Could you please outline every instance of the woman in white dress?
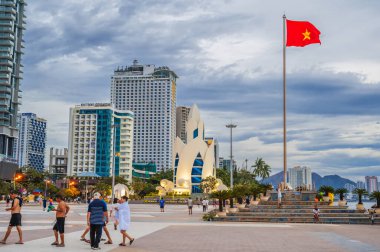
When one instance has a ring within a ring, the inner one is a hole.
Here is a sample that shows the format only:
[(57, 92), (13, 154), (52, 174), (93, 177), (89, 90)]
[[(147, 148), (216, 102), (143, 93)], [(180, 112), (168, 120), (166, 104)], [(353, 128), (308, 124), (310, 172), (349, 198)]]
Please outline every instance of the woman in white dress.
[(117, 198), (114, 198), (113, 203), (110, 208), (110, 216), (112, 219), (114, 223), (114, 230), (117, 230), (117, 226), (119, 221), (118, 218), (118, 209), (117, 211), (119, 204), (120, 206), (119, 201)]
[(122, 196), (120, 203), (121, 204), (117, 207), (119, 224), (120, 233), (122, 234), (122, 239), (123, 239), (122, 243), (118, 244), (121, 246), (126, 246), (125, 241), (127, 237), (129, 239), (129, 243), (131, 246), (135, 238), (130, 237), (126, 231), (127, 231), (130, 225), (130, 210), (128, 202), (128, 197), (126, 196)]

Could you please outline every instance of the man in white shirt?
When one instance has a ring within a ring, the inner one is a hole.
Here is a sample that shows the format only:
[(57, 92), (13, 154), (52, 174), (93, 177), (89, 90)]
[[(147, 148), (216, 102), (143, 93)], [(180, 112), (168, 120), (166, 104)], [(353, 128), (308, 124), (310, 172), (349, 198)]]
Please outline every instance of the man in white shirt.
[(206, 212), (206, 209), (207, 205), (206, 207), (207, 202), (206, 204), (206, 199), (204, 199), (202, 200), (203, 212)]

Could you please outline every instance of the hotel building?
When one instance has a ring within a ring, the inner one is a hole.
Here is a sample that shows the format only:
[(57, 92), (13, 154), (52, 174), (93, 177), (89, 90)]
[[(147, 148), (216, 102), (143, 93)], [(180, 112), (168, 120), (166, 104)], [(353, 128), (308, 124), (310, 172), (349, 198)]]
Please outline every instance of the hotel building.
[(115, 175), (123, 177), (131, 182), (132, 178), (133, 125), (134, 121), (134, 117), (132, 111), (116, 110), (108, 103), (96, 103), (94, 104), (86, 104), (78, 105), (70, 109), (69, 147), (68, 156), (68, 176), (80, 176), (81, 173), (91, 174), (96, 174), (103, 177), (107, 177), (112, 175), (113, 159), (115, 155)]
[(164, 170), (172, 167), (172, 163), (173, 147), (176, 135), (176, 83), (177, 75), (167, 67), (156, 67), (153, 65), (141, 65), (135, 60), (132, 66), (116, 69), (111, 79), (111, 102), (116, 109), (133, 111), (134, 115), (134, 136), (133, 159), (134, 163), (155, 163), (158, 171)]

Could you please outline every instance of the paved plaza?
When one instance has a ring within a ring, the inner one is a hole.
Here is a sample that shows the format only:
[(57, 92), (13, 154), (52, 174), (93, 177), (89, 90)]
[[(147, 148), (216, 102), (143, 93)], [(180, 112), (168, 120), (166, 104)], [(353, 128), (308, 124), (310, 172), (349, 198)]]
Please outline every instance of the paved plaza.
[[(188, 216), (186, 206), (172, 205), (167, 205), (164, 213), (160, 213), (158, 205), (131, 204), (132, 216), (132, 222), (129, 232), (136, 240), (131, 247), (118, 247), (121, 237), (119, 233), (113, 230), (113, 225), (108, 225), (114, 244), (110, 245), (101, 244), (101, 251), (119, 252), (124, 251), (236, 251), (353, 251), (380, 251), (380, 225), (339, 225), (315, 224), (238, 223), (202, 222), (202, 208), (194, 207), (193, 216)], [(6, 245), (0, 245), (0, 251), (13, 252), (26, 251), (30, 252), (73, 251), (92, 251), (87, 243), (80, 241), (80, 237), (86, 225), (86, 205), (71, 205), (71, 211), (67, 219), (66, 232), (66, 248), (56, 248), (50, 245), (53, 241), (52, 227), (55, 219), (53, 212), (43, 212), (39, 206), (23, 206), (23, 226), (25, 245), (14, 245), (18, 238), (16, 230), (13, 231)], [(3, 236), (9, 222), (10, 212), (0, 211), (0, 235)], [(4, 209), (6, 205), (2, 204), (0, 209)]]

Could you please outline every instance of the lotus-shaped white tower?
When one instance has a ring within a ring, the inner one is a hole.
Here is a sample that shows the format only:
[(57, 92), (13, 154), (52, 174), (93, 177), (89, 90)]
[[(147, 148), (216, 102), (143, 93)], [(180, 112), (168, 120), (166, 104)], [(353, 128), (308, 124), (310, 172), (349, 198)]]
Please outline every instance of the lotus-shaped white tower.
[(201, 120), (199, 111), (197, 106), (193, 105), (190, 111), (186, 127), (187, 141), (186, 145), (178, 136), (176, 139), (174, 149), (174, 183), (175, 187), (174, 190), (176, 194), (191, 193), (201, 193), (202, 191), (199, 187), (201, 180), (209, 176), (215, 176), (216, 174), (215, 168), (214, 147), (214, 140), (209, 140), (205, 141), (204, 132), (204, 122)]

